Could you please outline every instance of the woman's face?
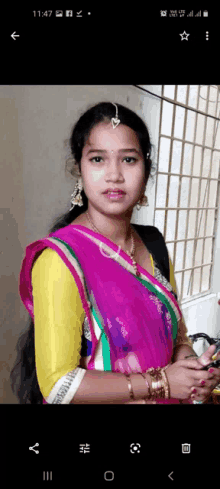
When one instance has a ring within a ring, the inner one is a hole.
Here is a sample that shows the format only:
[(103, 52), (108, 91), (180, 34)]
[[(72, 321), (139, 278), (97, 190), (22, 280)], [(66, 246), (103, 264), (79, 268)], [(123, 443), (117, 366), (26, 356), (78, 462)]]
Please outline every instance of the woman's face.
[[(114, 130), (111, 123), (98, 123), (92, 130), (82, 152), (81, 165), (81, 172), (84, 191), (88, 199), (88, 204), (100, 211), (109, 214), (122, 214), (130, 210), (131, 212), (143, 194), (145, 187), (145, 170), (144, 159), (139, 142), (138, 138), (135, 132), (127, 126), (119, 124)], [(112, 199), (103, 194), (108, 188), (112, 189), (115, 188), (123, 190), (126, 193), (119, 199)]]

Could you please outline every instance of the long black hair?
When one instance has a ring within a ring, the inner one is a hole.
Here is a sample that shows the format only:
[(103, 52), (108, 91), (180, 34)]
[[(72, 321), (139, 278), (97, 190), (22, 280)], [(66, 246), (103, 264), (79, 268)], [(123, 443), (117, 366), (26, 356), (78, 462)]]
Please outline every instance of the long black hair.
[[(36, 371), (35, 360), (34, 322), (29, 314), (28, 327), (27, 331), (21, 334), (16, 344), (17, 356), (14, 367), (11, 371), (10, 376), (11, 387), (13, 392), (19, 400), (19, 404), (42, 404), (43, 399), (38, 382)], [(94, 126), (102, 122), (110, 122), (111, 118), (115, 117), (116, 111), (115, 106), (109, 102), (103, 102), (90, 107), (83, 113), (72, 129), (70, 140), (68, 142), (71, 153), (71, 157), (67, 159), (66, 164), (70, 164), (70, 172), (74, 177), (81, 172), (81, 160), (83, 148)], [(148, 130), (144, 122), (138, 115), (128, 108), (117, 103), (120, 123), (125, 125), (134, 130), (138, 137), (144, 158), (145, 166), (145, 174), (146, 180), (151, 177), (154, 169), (151, 158), (152, 147)], [(53, 232), (68, 225), (82, 213), (88, 209), (88, 198), (82, 189), (83, 207), (75, 206), (72, 210), (65, 213), (56, 218), (52, 223), (49, 233)]]

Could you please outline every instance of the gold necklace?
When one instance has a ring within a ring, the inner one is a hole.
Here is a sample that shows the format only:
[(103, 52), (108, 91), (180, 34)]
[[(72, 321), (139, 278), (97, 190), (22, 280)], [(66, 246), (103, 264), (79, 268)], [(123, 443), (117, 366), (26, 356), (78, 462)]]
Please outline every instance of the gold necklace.
[[(132, 231), (133, 231), (131, 227), (131, 237), (132, 243), (131, 252), (127, 251), (127, 253), (130, 257), (132, 260), (132, 264), (135, 270), (135, 272), (136, 276), (140, 276), (140, 274), (138, 270), (137, 269), (137, 264), (135, 260), (134, 261), (135, 248), (135, 244)], [(93, 229), (93, 231), (97, 232), (100, 234), (102, 234), (94, 225), (89, 215), (88, 211), (86, 211), (86, 215)]]

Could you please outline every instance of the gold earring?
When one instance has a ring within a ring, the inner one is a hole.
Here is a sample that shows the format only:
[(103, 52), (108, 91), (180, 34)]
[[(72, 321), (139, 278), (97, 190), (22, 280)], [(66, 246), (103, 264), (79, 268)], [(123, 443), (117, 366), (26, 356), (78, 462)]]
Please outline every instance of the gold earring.
[(138, 210), (142, 209), (140, 208), (144, 206), (149, 206), (148, 197), (144, 195), (140, 198), (140, 199), (136, 205), (137, 206), (137, 210)]
[(83, 202), (81, 194), (82, 188), (83, 190), (82, 180), (81, 176), (80, 176), (75, 186), (74, 191), (71, 195), (72, 199), (71, 202), (72, 206), (69, 210), (71, 211), (74, 207), (75, 205), (82, 206), (83, 206)]

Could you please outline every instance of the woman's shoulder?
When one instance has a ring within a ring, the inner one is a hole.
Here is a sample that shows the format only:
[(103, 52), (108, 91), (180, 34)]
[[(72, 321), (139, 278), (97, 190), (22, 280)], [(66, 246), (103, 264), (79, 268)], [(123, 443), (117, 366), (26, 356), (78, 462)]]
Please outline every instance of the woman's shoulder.
[(32, 268), (32, 274), (33, 274), (37, 272), (42, 268), (46, 267), (50, 269), (51, 269), (57, 266), (57, 264), (62, 262), (62, 260), (58, 254), (55, 250), (49, 247), (47, 247), (40, 251), (35, 257), (34, 262)]
[(54, 290), (54, 284), (66, 290), (68, 296), (70, 288), (74, 297), (79, 297), (79, 293), (77, 285), (74, 277), (65, 263), (58, 253), (53, 249), (48, 247), (41, 252), (40, 256), (38, 256), (32, 268), (31, 278), (33, 287), (34, 286), (37, 291), (41, 286), (46, 287), (50, 290)]

